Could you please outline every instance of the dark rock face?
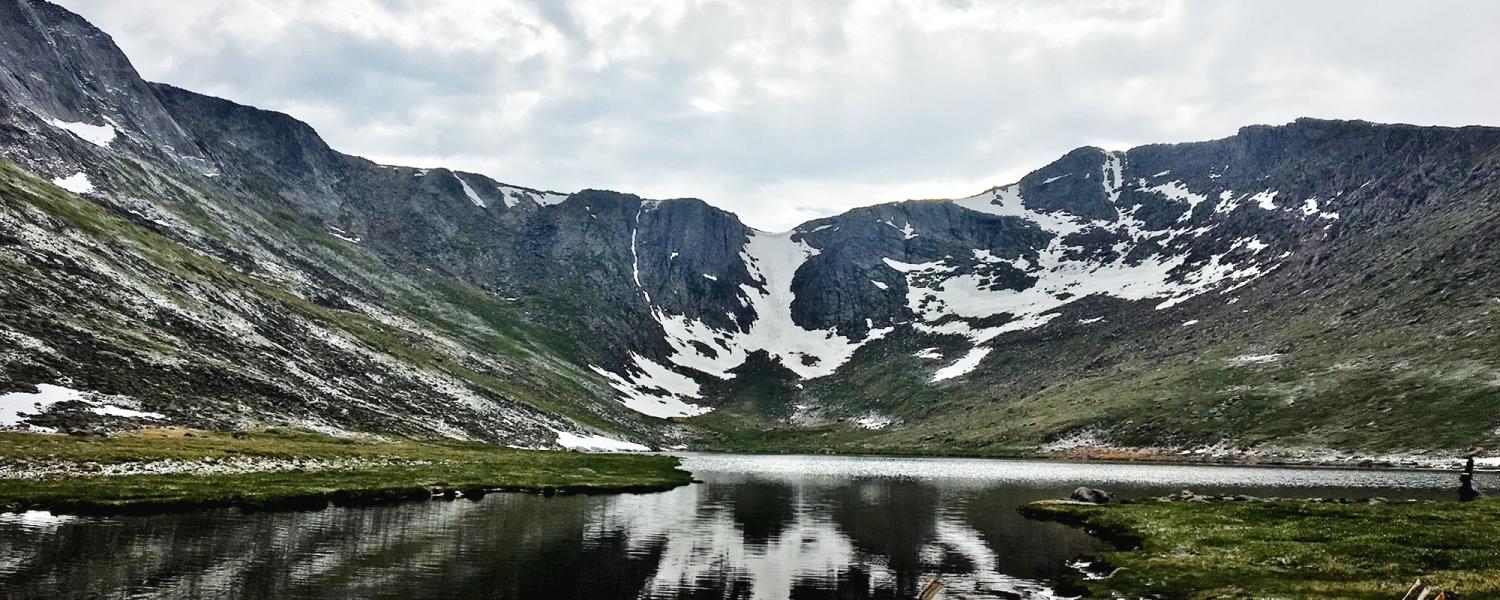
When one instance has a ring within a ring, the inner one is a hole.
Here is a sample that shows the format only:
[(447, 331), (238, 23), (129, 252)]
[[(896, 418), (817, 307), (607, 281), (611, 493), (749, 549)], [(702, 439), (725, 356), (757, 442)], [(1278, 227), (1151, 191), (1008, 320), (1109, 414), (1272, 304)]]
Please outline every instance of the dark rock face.
[(1115, 159), (1101, 149), (1089, 147), (1075, 150), (1056, 161), (1024, 177), (1019, 184), (1027, 208), (1041, 212), (1063, 212), (1090, 220), (1113, 220), (1116, 216), (1108, 190), (1120, 186), (1119, 173), (1110, 167)]
[[(802, 239), (819, 252), (800, 267), (793, 287), (796, 297), (790, 312), (798, 324), (815, 329), (836, 329), (841, 332), (863, 335), (869, 329), (866, 318), (878, 327), (908, 320), (907, 281), (884, 261), (889, 259), (905, 263), (925, 263), (946, 260), (957, 261), (963, 273), (988, 270), (974, 255), (976, 249), (1001, 259), (1034, 258), (1052, 236), (1031, 223), (1014, 217), (1001, 217), (961, 208), (951, 202), (914, 201), (855, 209), (839, 216), (813, 221), (796, 228)], [(1018, 286), (1024, 277), (1003, 265), (989, 270), (1003, 271), (996, 276)]]
[[(50, 3), (13, 0), (0, 3), (4, 43), (0, 45), (0, 94), (6, 101), (0, 104), (0, 117), (33, 132), (38, 116), (97, 125), (112, 124), (122, 134), (113, 142), (159, 159), (176, 161), (197, 158), (191, 141), (152, 94), (150, 86), (138, 77), (129, 61), (108, 36), (73, 13)], [(14, 144), (15, 151), (37, 140), (30, 138), (15, 139), (12, 131), (5, 136), (7, 145)]]
[(358, 167), (357, 163), (329, 148), (311, 127), (284, 114), (258, 109), (160, 84), (149, 84), (152, 96), (158, 99), (170, 116), (192, 134), (195, 146), (201, 147), (213, 162), (229, 172), (228, 176), (246, 179), (246, 184), (256, 186), (252, 193), (274, 194), (297, 203), (299, 209), (331, 219), (338, 213), (336, 186)]
[(756, 285), (740, 256), (751, 233), (735, 216), (696, 199), (655, 202), (642, 207), (635, 246), (643, 291), (663, 310), (703, 321), (723, 329), (735, 329), (754, 320), (755, 314), (737, 302), (739, 285)]
[[(0, 0), (0, 154), (15, 164), (0, 218), (0, 268), (8, 269), (0, 302), (0, 334), (25, 353), (0, 354), (5, 385), (81, 378), (182, 419), (223, 428), (269, 416), (345, 427), (465, 435), (539, 446), (563, 428), (668, 441), (680, 430), (637, 413), (686, 415), (730, 401), (793, 421), (810, 414), (871, 428), (938, 423), (919, 440), (961, 440), (952, 423), (982, 422), (1020, 444), (1091, 427), (1143, 443), (1215, 443), (1237, 436), (1264, 415), (1307, 410), (1279, 378), (1256, 388), (1245, 374), (1321, 338), (1364, 340), (1399, 365), (1411, 341), (1376, 340), (1392, 324), (1427, 325), (1435, 340), (1488, 340), (1496, 336), (1488, 290), (1496, 289), (1494, 189), (1500, 189), (1500, 131), (1303, 120), (1284, 126), (1252, 126), (1222, 140), (1111, 151), (1082, 147), (1010, 184), (965, 199), (900, 202), (859, 208), (778, 234), (753, 231), (733, 215), (695, 199), (652, 200), (614, 191), (546, 192), (464, 172), (380, 165), (331, 150), (310, 127), (292, 117), (141, 80), (107, 36), (60, 7), (32, 0)], [(1343, 379), (1318, 398), (1359, 399), (1264, 433), (1271, 437), (1314, 430), (1321, 418), (1396, 419), (1351, 408), (1372, 397), (1405, 396), (1407, 389), (1371, 392)], [(1486, 373), (1500, 356), (1456, 344), (1423, 374)], [(28, 191), (68, 177), (85, 177), (93, 213)], [(1329, 350), (1312, 357), (1298, 377), (1363, 368), (1368, 354)], [(1076, 401), (1025, 402), (1072, 381), (1087, 381)], [(1182, 380), (1099, 381), (1148, 371), (1170, 361)], [(100, 145), (70, 131), (110, 125), (117, 137)], [(1167, 384), (1155, 397), (1112, 398)], [(1497, 422), (1475, 425), (1473, 435), (1500, 429)], [(1464, 406), (1494, 406), (1482, 393)]]

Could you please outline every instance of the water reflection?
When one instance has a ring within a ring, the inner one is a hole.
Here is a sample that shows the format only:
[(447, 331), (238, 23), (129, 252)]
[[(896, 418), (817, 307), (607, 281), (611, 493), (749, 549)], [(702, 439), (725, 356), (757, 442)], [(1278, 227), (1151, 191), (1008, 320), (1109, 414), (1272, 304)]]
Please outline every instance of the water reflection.
[[(651, 598), (910, 598), (934, 576), (942, 576), (949, 588), (1027, 593), (1046, 598), (1043, 584), (1002, 574), (1001, 561), (955, 499), (935, 485), (914, 480), (884, 479), (839, 482), (748, 479), (734, 483), (710, 483), (664, 494), (620, 498), (609, 502), (584, 540), (586, 548), (608, 534), (625, 533), (634, 555), (662, 548), (656, 571), (639, 594)], [(1033, 523), (1027, 537), (1010, 550), (1024, 552), (1045, 548), (1064, 558), (1098, 546), (1092, 540), (1070, 529)], [(979, 513), (1007, 515), (1001, 519), (1019, 521), (1013, 510), (1020, 500), (1008, 498), (989, 505), (972, 505)]]
[(456, 501), (297, 513), (239, 514), (230, 510), (147, 517), (55, 517), (42, 513), (0, 515), (0, 597), (32, 597), (539, 598), (910, 598), (933, 577), (943, 578), (947, 598), (1050, 597), (1045, 584), (1060, 575), (1067, 559), (1102, 546), (1073, 528), (1022, 520), (1013, 509), (1026, 501), (1057, 496), (1077, 485), (1101, 485), (1131, 495), (1187, 488), (1285, 495), (1379, 495), (1405, 497), (1441, 494), (1451, 475), (1316, 469), (1241, 469), (985, 461), (852, 458), (691, 456), (687, 465), (707, 483), (658, 494), (582, 497), (493, 494), (478, 502)]

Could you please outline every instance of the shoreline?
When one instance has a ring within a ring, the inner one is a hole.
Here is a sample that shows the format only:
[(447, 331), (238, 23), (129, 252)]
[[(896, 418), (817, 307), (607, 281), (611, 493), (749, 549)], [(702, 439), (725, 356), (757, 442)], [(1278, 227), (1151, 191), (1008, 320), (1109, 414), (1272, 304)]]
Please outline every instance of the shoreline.
[[(1101, 449), (1097, 452), (1069, 452), (1022, 451), (994, 453), (874, 451), (850, 452), (818, 452), (799, 448), (782, 452), (724, 449), (688, 449), (651, 452), (658, 455), (699, 454), (835, 457), (963, 459), (1004, 460), (1025, 460), (1078, 463), (1129, 464), (1153, 464), (1183, 466), (1216, 466), (1237, 467), (1335, 469), (1374, 471), (1456, 472), (1461, 469), (1464, 458), (1403, 461), (1394, 459), (1372, 460), (1367, 464), (1368, 457), (1360, 457), (1356, 460), (1300, 459), (1292, 456), (1269, 454), (1229, 454), (1208, 456), (1153, 449), (1138, 449), (1128, 452), (1123, 449)], [(1496, 462), (1475, 467), (1477, 473), (1500, 473), (1500, 458), (1491, 457), (1484, 460)], [(1440, 465), (1451, 462), (1452, 466)]]
[(232, 434), (177, 431), (142, 431), (103, 437), (82, 437), (10, 432), (0, 434), (0, 485), (0, 512), (45, 511), (60, 515), (151, 514), (230, 508), (246, 511), (307, 510), (433, 500), (480, 499), (486, 494), (505, 492), (568, 495), (655, 493), (695, 482), (677, 457), (510, 449), (489, 444), (443, 440), (356, 441), (307, 432), (259, 432)]
[[(1119, 464), (1163, 464), (1189, 466), (1234, 466), (1238, 467), (1336, 469), (1384, 471), (1455, 472), (1462, 470), (1464, 458), (1417, 460), (1373, 459), (1362, 457), (1344, 460), (1307, 459), (1271, 454), (1231, 454), (1193, 458), (1189, 455), (1167, 452), (1160, 453), (1149, 451), (1134, 453), (1111, 450), (1094, 453), (1047, 453), (1036, 455), (1036, 459)], [(1476, 472), (1500, 473), (1500, 466), (1476, 466)], [(1452, 463), (1448, 467), (1440, 463)]]
[(1383, 460), (1347, 455), (1332, 461), (1324, 451), (1305, 450), (1287, 454), (1179, 451), (1083, 447), (1048, 452), (1018, 449), (993, 453), (870, 452), (848, 453), (669, 450), (644, 453), (587, 453), (511, 449), (477, 442), (396, 439), (356, 440), (309, 432), (273, 430), (231, 433), (160, 429), (87, 437), (15, 432), (0, 432), (0, 512), (43, 510), (59, 514), (145, 514), (228, 508), (244, 510), (308, 510), (442, 499), (478, 499), (489, 493), (534, 493), (548, 495), (657, 493), (695, 482), (692, 474), (681, 469), (683, 455), (717, 454), (869, 458), (1025, 460), (1087, 464), (1209, 466), (1456, 473), (1460, 461), (1394, 454)]
[(42, 511), (57, 515), (95, 516), (130, 515), (136, 516), (181, 513), (225, 509), (237, 509), (243, 512), (312, 511), (332, 508), (352, 508), (418, 502), (467, 500), (476, 502), (493, 493), (524, 493), (548, 496), (561, 495), (598, 495), (659, 493), (694, 483), (690, 480), (679, 483), (605, 487), (584, 485), (543, 487), (509, 486), (466, 488), (344, 489), (262, 498), (251, 495), (237, 495), (220, 499), (155, 501), (145, 500), (120, 503), (82, 499), (67, 499), (14, 503), (0, 506), (0, 513), (19, 513)]

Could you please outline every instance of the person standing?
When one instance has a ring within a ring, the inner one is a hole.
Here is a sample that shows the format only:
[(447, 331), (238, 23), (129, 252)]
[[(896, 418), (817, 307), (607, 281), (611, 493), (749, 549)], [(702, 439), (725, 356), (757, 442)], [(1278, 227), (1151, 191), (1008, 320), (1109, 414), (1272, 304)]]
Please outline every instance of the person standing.
[(1478, 499), (1482, 495), (1479, 491), (1475, 489), (1473, 481), (1475, 465), (1475, 460), (1473, 456), (1469, 456), (1463, 471), (1460, 476), (1460, 484), (1459, 497), (1460, 501), (1467, 502)]

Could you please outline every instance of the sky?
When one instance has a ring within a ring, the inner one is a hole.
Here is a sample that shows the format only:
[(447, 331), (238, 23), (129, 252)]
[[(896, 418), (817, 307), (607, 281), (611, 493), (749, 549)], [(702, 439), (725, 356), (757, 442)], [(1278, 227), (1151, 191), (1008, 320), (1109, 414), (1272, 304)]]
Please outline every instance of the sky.
[(736, 213), (750, 226), (777, 232), (858, 206), (905, 199), (963, 197), (1012, 181), (1081, 145), (1120, 149), (1142, 144), (1222, 138), (1249, 124), (1281, 124), (1302, 116), (1439, 125), (1500, 124), (1500, 43), (1494, 42), (1500, 2), (1347, 0), (1041, 1), (926, 0), (574, 0), (58, 0), (112, 35), (145, 78), (292, 115), (313, 125), (334, 148), (384, 163), (480, 172), (503, 182), (548, 190), (612, 189), (654, 198), (697, 197)]

